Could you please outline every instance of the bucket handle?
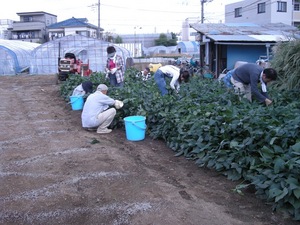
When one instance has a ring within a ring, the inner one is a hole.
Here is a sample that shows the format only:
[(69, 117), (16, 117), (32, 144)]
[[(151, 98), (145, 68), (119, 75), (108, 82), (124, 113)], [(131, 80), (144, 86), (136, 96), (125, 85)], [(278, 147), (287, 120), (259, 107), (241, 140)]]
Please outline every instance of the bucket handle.
[(137, 127), (143, 130), (146, 130), (147, 126), (145, 124), (145, 127), (142, 127), (135, 123), (136, 122), (141, 122), (139, 121), (131, 121), (132, 124)]
[(75, 103), (78, 99), (79, 101), (79, 97), (77, 98), (73, 101), (67, 102), (70, 104), (71, 104)]

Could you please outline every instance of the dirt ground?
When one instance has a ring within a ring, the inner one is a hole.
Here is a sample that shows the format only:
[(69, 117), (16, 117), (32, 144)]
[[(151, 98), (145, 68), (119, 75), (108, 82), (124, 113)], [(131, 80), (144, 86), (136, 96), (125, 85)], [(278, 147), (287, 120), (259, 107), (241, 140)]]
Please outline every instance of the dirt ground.
[(55, 82), (55, 75), (43, 76), (0, 76), (0, 121), (0, 224), (35, 224), (52, 225), (56, 224), (101, 225), (124, 225), (128, 224), (141, 225), (275, 225), (292, 225), (300, 223), (287, 218), (282, 214), (272, 212), (271, 206), (256, 198), (253, 192), (247, 191), (243, 196), (232, 191), (238, 183), (230, 181), (225, 177), (207, 169), (199, 168), (192, 162), (182, 157), (176, 157), (164, 142), (146, 136), (145, 140), (134, 142), (126, 140), (125, 129), (118, 129), (109, 134), (101, 135), (81, 129), (80, 111), (74, 111), (59, 95), (59, 87)]

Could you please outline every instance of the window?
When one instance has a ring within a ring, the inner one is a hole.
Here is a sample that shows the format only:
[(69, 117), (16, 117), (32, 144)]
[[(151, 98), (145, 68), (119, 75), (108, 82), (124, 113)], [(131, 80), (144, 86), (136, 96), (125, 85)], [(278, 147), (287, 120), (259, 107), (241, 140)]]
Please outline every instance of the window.
[(295, 2), (294, 5), (294, 11), (300, 11), (300, 3), (299, 2)]
[(266, 11), (265, 6), (266, 6), (265, 3), (266, 2), (262, 3), (259, 3), (258, 6), (258, 14), (263, 13), (265, 13), (265, 9)]
[(33, 17), (31, 16), (24, 16), (24, 22), (32, 22), (33, 21)]
[(238, 7), (240, 8), (235, 8), (235, 17), (241, 17), (242, 15), (242, 7)]
[(278, 7), (277, 12), (287, 12), (287, 2), (280, 1), (276, 2), (278, 3)]
[(83, 36), (90, 37), (90, 32), (88, 31), (76, 31), (76, 34), (82, 35)]

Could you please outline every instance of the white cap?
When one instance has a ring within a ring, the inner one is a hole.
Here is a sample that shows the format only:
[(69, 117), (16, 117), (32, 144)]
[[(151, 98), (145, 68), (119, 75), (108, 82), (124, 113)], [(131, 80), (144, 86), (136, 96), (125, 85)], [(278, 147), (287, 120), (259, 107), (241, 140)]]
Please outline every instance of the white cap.
[(97, 91), (104, 91), (108, 90), (108, 87), (104, 84), (99, 84), (97, 88)]

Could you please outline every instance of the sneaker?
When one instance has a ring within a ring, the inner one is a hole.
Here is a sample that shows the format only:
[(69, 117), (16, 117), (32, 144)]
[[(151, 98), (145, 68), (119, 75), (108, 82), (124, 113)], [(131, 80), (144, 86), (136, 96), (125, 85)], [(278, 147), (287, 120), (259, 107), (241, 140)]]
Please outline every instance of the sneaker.
[(103, 129), (98, 128), (97, 131), (97, 133), (102, 134), (106, 134), (112, 132), (112, 129), (105, 128)]

